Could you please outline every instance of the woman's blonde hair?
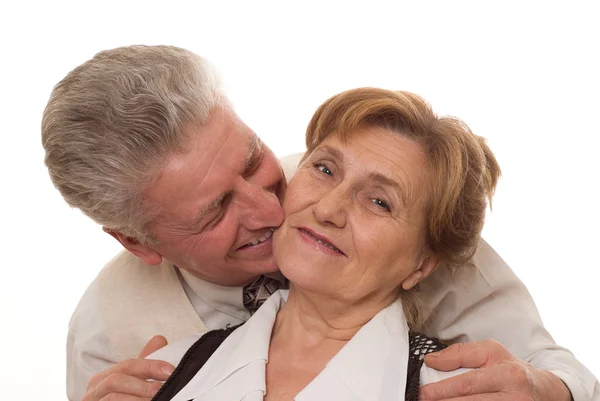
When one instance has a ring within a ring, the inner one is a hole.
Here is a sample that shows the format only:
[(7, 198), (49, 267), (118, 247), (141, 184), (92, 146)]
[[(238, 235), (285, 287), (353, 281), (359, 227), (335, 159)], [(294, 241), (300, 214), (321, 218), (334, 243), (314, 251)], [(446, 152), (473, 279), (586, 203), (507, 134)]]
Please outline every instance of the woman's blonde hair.
[[(425, 240), (427, 249), (438, 255), (445, 264), (453, 268), (465, 264), (475, 253), (483, 226), (487, 203), (491, 201), (500, 173), (500, 168), (493, 154), (482, 137), (473, 134), (465, 123), (453, 117), (438, 117), (421, 97), (409, 92), (387, 90), (372, 88), (359, 88), (335, 95), (320, 106), (309, 123), (306, 134), (307, 155), (311, 153), (324, 139), (333, 134), (345, 138), (359, 128), (373, 126), (383, 128), (415, 140), (422, 145), (427, 157), (429, 168), (428, 194), (425, 209)], [(418, 325), (419, 315), (414, 303), (406, 302), (405, 309), (413, 327)]]

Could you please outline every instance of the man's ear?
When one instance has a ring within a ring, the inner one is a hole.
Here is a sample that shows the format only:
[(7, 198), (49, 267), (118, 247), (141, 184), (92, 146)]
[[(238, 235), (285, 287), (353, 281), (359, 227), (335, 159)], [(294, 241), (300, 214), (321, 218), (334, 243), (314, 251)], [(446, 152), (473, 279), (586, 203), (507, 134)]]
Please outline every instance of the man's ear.
[(162, 257), (159, 253), (152, 249), (147, 246), (141, 244), (135, 239), (131, 237), (126, 236), (119, 232), (103, 227), (103, 231), (109, 234), (117, 240), (125, 248), (130, 252), (136, 256), (141, 259), (146, 263), (152, 265), (159, 265), (162, 261)]
[(401, 284), (404, 290), (409, 290), (416, 286), (420, 282), (426, 278), (434, 272), (439, 265), (440, 259), (437, 255), (431, 255), (424, 258), (421, 262), (418, 268), (414, 270), (411, 274), (404, 279)]

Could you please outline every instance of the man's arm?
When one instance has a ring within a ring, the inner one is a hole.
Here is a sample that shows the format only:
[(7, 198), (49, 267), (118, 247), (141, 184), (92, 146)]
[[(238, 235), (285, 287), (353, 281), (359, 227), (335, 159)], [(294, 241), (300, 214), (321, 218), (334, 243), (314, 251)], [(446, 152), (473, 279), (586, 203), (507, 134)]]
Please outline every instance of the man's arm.
[(94, 281), (88, 288), (82, 297), (70, 320), (67, 342), (67, 393), (69, 401), (78, 401), (82, 399), (86, 391), (89, 379), (96, 373), (109, 368), (118, 362), (111, 351), (109, 342), (98, 307), (96, 283)]
[(162, 336), (154, 336), (144, 347), (138, 357), (129, 359), (118, 363), (105, 370), (95, 374), (90, 378), (87, 389), (81, 401), (101, 401), (109, 399), (116, 401), (148, 401), (153, 398), (174, 370), (173, 366), (163, 361), (144, 359), (149, 355), (167, 345), (167, 340)]
[[(480, 341), (491, 338), (500, 342), (511, 353), (537, 370), (543, 375), (550, 372), (564, 382), (573, 395), (575, 401), (596, 401), (592, 396), (597, 389), (598, 383), (595, 377), (567, 350), (557, 346), (543, 326), (540, 316), (530, 295), (525, 287), (508, 266), (490, 246), (482, 240), (470, 266), (461, 267), (453, 276), (447, 268), (441, 267), (429, 278), (422, 283), (422, 297), (431, 311), (426, 321), (426, 334), (437, 337), (450, 343)], [(489, 351), (495, 355), (496, 350)], [(490, 372), (489, 380), (493, 379)]]
[(474, 368), (474, 370), (441, 381), (437, 383), (426, 385), (420, 389), (420, 400), (478, 400), (482, 401), (489, 400), (499, 401), (506, 400), (559, 401), (571, 401), (572, 397), (568, 387), (556, 376), (550, 372), (537, 369), (508, 352), (500, 343), (492, 340), (486, 340), (481, 342), (461, 343), (454, 344), (446, 349), (437, 353), (433, 353), (425, 357), (425, 364), (429, 367), (439, 371), (450, 372), (460, 368)]
[[(149, 383), (144, 379), (166, 380), (172, 371), (173, 366), (165, 362), (140, 359), (134, 359), (118, 362), (112, 352), (98, 306), (96, 286), (94, 281), (86, 291), (79, 303), (70, 321), (67, 343), (67, 393), (69, 401), (96, 401), (113, 392), (116, 400), (120, 397), (125, 400), (129, 396), (138, 396), (140, 400), (150, 398), (160, 387), (160, 383)], [(140, 358), (145, 356), (166, 344), (166, 340), (162, 338), (153, 338), (142, 351)]]

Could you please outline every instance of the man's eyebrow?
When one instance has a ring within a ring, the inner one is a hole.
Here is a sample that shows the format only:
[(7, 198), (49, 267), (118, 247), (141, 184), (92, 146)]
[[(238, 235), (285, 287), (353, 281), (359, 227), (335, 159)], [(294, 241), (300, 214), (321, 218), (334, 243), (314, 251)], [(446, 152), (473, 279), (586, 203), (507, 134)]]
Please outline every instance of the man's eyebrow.
[(196, 230), (200, 228), (200, 225), (203, 219), (212, 212), (219, 208), (224, 200), (232, 193), (229, 190), (220, 194), (217, 198), (207, 205), (201, 208), (196, 215), (191, 225), (192, 229)]
[(262, 142), (255, 133), (251, 138), (249, 143), (248, 152), (245, 160), (243, 176), (246, 177), (250, 176), (257, 170), (261, 163), (264, 156), (264, 146)]
[[(264, 155), (264, 147), (257, 135), (253, 134), (250, 139), (248, 150), (244, 165), (244, 176), (248, 176), (253, 174), (260, 164)], [(199, 229), (203, 219), (220, 207), (224, 200), (231, 195), (231, 191), (226, 191), (222, 193), (215, 199), (207, 205), (201, 208), (196, 215), (191, 225), (192, 229), (197, 230)]]

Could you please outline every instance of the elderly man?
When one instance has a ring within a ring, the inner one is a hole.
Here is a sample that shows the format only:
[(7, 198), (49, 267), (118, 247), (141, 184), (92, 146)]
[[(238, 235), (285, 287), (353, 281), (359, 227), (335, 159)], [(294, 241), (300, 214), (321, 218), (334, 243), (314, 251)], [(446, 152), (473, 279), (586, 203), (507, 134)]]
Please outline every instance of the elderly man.
[[(166, 362), (141, 359), (165, 343), (161, 338), (150, 340), (138, 358), (134, 358), (153, 334), (162, 333), (171, 343), (191, 334), (244, 322), (267, 295), (286, 282), (278, 273), (272, 256), (271, 233), (284, 219), (280, 205), (286, 182), (278, 159), (236, 115), (220, 89), (217, 74), (205, 60), (186, 50), (162, 46), (136, 46), (104, 51), (75, 69), (55, 87), (43, 117), (42, 136), (50, 177), (67, 202), (83, 211), (126, 248), (106, 265), (81, 299), (69, 326), (67, 387), (70, 400), (123, 400), (150, 399), (160, 385), (145, 379), (165, 380), (174, 368)], [(543, 327), (530, 295), (509, 268), (486, 243), (481, 243), (468, 268), (457, 273), (466, 276), (455, 281), (448, 268), (439, 268), (422, 292), (431, 312), (427, 322), (428, 334), (457, 344), (425, 361), (431, 366), (445, 371), (468, 366), (480, 369), (422, 388), (422, 399), (440, 400), (466, 396), (465, 400), (536, 399), (590, 401), (600, 393), (596, 379), (567, 350), (557, 347)], [(283, 162), (293, 172), (293, 159)], [(470, 283), (466, 289), (456, 283)]]

